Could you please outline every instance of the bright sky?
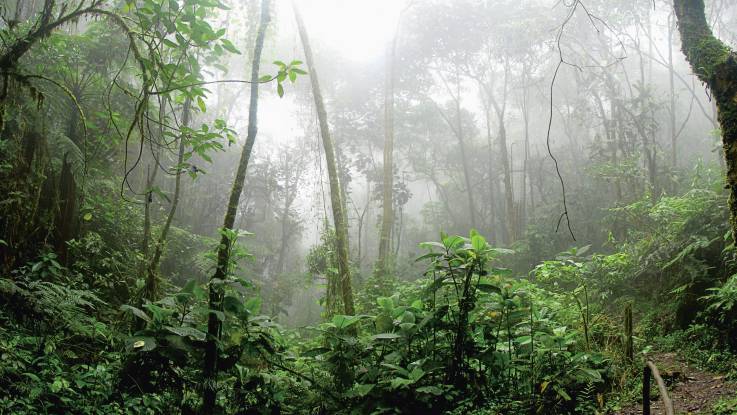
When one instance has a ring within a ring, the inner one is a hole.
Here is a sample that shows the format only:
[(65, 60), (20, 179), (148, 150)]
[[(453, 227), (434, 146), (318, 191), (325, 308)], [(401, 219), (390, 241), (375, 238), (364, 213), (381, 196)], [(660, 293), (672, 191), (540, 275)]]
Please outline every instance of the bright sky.
[[(314, 49), (326, 49), (329, 53), (360, 62), (367, 62), (378, 59), (385, 53), (387, 44), (394, 32), (398, 15), (406, 0), (297, 0), (312, 44)], [(291, 96), (293, 92), (288, 84), (285, 97), (280, 99), (273, 94), (273, 86), (265, 86), (264, 89), (271, 90), (272, 94), (262, 94), (259, 115), (259, 131), (272, 142), (289, 142), (300, 133), (301, 127), (297, 119), (284, 115), (296, 111), (296, 104)], [(302, 55), (302, 46), (296, 32), (296, 27), (290, 1), (279, 1), (278, 6), (277, 33), (281, 36), (286, 36), (294, 42), (298, 55)], [(285, 55), (279, 57), (287, 60), (292, 58), (290, 52), (284, 51)], [(309, 78), (303, 77), (298, 82), (309, 83)], [(271, 70), (271, 64), (264, 62), (264, 67)], [(319, 71), (320, 62), (317, 62)]]
[[(298, 0), (299, 7), (302, 12), (308, 32), (314, 44), (322, 44), (352, 60), (363, 61), (371, 60), (384, 53), (386, 45), (395, 30), (397, 17), (406, 0)], [(282, 7), (283, 18), (293, 20), (290, 7)], [(283, 2), (285, 6), (289, 3)]]

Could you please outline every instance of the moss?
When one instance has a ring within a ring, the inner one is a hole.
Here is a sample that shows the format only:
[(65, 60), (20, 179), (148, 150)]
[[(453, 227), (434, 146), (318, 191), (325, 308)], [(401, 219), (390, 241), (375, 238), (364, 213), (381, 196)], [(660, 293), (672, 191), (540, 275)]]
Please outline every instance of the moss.
[(712, 36), (706, 36), (701, 39), (693, 46), (688, 49), (689, 60), (693, 63), (698, 74), (702, 79), (707, 81), (713, 79), (718, 67), (724, 64), (730, 56), (730, 49), (719, 40)]

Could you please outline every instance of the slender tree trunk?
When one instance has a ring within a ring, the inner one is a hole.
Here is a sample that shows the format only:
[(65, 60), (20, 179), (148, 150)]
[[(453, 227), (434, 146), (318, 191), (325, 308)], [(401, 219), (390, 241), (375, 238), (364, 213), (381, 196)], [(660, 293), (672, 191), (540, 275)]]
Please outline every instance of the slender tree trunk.
[(311, 48), (304, 23), (294, 0), (292, 4), (300, 36), (303, 46), (306, 61), (310, 75), (313, 95), (316, 107), (329, 178), (331, 205), (336, 235), (336, 249), (338, 262), (339, 280), (339, 288), (341, 293), (345, 313), (349, 315), (355, 314), (351, 281), (349, 258), (349, 251), (348, 228), (345, 203), (341, 188), (339, 174), (336, 164), (336, 152), (333, 140), (330, 134), (326, 111), (316, 71)]
[(142, 261), (139, 267), (139, 272), (140, 278), (144, 278), (145, 274), (145, 267), (149, 260), (151, 232), (151, 209), (150, 207), (153, 202), (153, 195), (152, 190), (158, 169), (158, 167), (155, 167), (153, 173), (149, 170), (151, 169), (150, 164), (147, 165), (145, 185), (146, 189), (144, 195), (144, 213), (143, 236), (141, 243)]
[[(243, 188), (247, 167), (257, 134), (258, 92), (258, 85), (260, 62), (267, 27), (270, 20), (270, 0), (262, 0), (259, 28), (255, 43), (252, 64), (247, 138), (243, 148), (236, 173), (233, 182), (223, 223), (223, 229), (233, 229), (239, 201)], [(208, 330), (205, 348), (202, 413), (208, 415), (214, 412), (217, 394), (218, 360), (218, 345), (222, 323), (215, 313), (210, 312), (208, 316)], [(221, 286), (213, 284), (214, 281), (225, 279), (228, 275), (230, 262), (230, 249), (234, 241), (229, 240), (227, 236), (223, 233), (217, 252), (217, 265), (209, 285), (209, 309), (222, 312), (222, 304), (223, 292)]]
[(502, 167), (505, 198), (505, 212), (507, 235), (506, 243), (513, 243), (516, 239), (516, 223), (514, 201), (514, 191), (512, 185), (512, 174), (510, 165), (505, 124), (506, 91), (507, 85), (507, 77), (505, 74), (504, 97), (504, 101), (501, 106), (496, 102), (491, 91), (488, 91), (489, 100), (493, 105), (497, 114), (499, 125), (498, 130), (499, 138), (499, 155)]
[(74, 239), (74, 232), (76, 225), (77, 199), (77, 191), (71, 163), (67, 159), (65, 154), (63, 161), (62, 167), (59, 179), (59, 209), (57, 213), (56, 226), (56, 247), (60, 260), (63, 264), (68, 265), (68, 250), (67, 241)]
[[(156, 146), (156, 150), (153, 154), (155, 165), (152, 173), (150, 164), (147, 165), (146, 176), (146, 186), (144, 196), (144, 217), (143, 236), (141, 248), (143, 258), (139, 266), (139, 277), (146, 281), (139, 305), (142, 305), (145, 299), (155, 291), (148, 291), (156, 287), (149, 286), (148, 273), (148, 269), (151, 263), (150, 253), (152, 220), (151, 219), (151, 206), (153, 203), (153, 189), (159, 168), (160, 152), (160, 146)], [(163, 121), (165, 117), (165, 104), (162, 102), (159, 109), (159, 119)], [(164, 141), (164, 126), (160, 124), (159, 129), (159, 139)], [(136, 324), (139, 325), (143, 323), (140, 319), (135, 319)]]
[(460, 76), (457, 72), (456, 88), (457, 87), (455, 103), (456, 104), (457, 128), (456, 126), (462, 161), (464, 177), (469, 206), (469, 211), (472, 229), (477, 227), (476, 212), (474, 198), (474, 191), (471, 178), (471, 174), (469, 170), (470, 163), (467, 156), (465, 142), (465, 138), (463, 132), (463, 126), (461, 102), (460, 81)]
[[(285, 183), (285, 199), (281, 219), (281, 235), (280, 248), (275, 273), (280, 274), (284, 272), (286, 256), (290, 234), (289, 219), (289, 212), (295, 197), (294, 193), (298, 184), (297, 182), (293, 186), (289, 184), (290, 174), (288, 171)], [(286, 168), (289, 169), (289, 163), (286, 163)], [(300, 172), (296, 172), (295, 174), (300, 174)]]
[(393, 200), (393, 158), (394, 136), (394, 87), (395, 53), (397, 37), (396, 33), (388, 49), (387, 54), (385, 89), (385, 135), (383, 155), (383, 178), (382, 201), (383, 206), (377, 263), (375, 267), (377, 277), (382, 278), (390, 271), (389, 260), (389, 253), (391, 249), (391, 233), (394, 221)]
[[(493, 141), (491, 131), (491, 124), (488, 106), (485, 110), (486, 130), (487, 136), (488, 156), (489, 154), (488, 166), (489, 194), (489, 205), (491, 210), (490, 221), (492, 230), (497, 225), (496, 220), (496, 200), (497, 190), (496, 179), (493, 168), (494, 162)], [(492, 240), (495, 244), (498, 242), (497, 233), (493, 231), (492, 236)], [(507, 239), (503, 234), (501, 239)]]
[[(183, 135), (179, 140), (179, 144), (176, 167), (174, 193), (172, 197), (170, 209), (165, 222), (155, 246), (153, 255), (148, 266), (146, 280), (146, 284), (144, 290), (144, 298), (154, 301), (157, 299), (159, 288), (159, 265), (170, 227), (176, 212), (180, 197), (181, 188), (182, 164), (186, 146), (186, 142)], [(182, 124), (185, 128), (189, 125), (191, 104), (191, 100), (187, 98), (184, 103), (182, 114)]]
[(672, 16), (668, 16), (668, 41), (667, 45), (668, 51), (669, 90), (669, 131), (671, 138), (671, 145), (672, 149), (671, 160), (672, 167), (677, 167), (677, 142), (676, 119), (676, 108), (675, 93), (674, 80), (673, 43), (674, 25)]
[(702, 82), (706, 83), (711, 91), (716, 102), (727, 168), (726, 175), (727, 186), (730, 192), (729, 205), (733, 238), (737, 236), (737, 54), (713, 35), (705, 16), (705, 6), (703, 0), (674, 0), (674, 7), (680, 33), (683, 51), (694, 72)]
[(466, 187), (466, 193), (468, 201), (469, 216), (472, 228), (476, 228), (477, 224), (474, 197), (474, 191), (471, 178), (465, 143), (465, 138), (463, 132), (463, 127), (461, 99), (461, 88), (460, 73), (456, 67), (456, 92), (453, 91), (439, 72), (439, 74), (449, 94), (455, 105), (456, 118), (454, 123), (436, 103), (436, 108), (458, 140), (463, 174), (464, 183)]
[(523, 67), (523, 71), (522, 112), (524, 124), (524, 153), (522, 177), (521, 192), (522, 190), (520, 213), (518, 217), (518, 231), (523, 231), (527, 220), (527, 190), (528, 168), (530, 141), (529, 132), (529, 109), (527, 75), (528, 69), (526, 63)]

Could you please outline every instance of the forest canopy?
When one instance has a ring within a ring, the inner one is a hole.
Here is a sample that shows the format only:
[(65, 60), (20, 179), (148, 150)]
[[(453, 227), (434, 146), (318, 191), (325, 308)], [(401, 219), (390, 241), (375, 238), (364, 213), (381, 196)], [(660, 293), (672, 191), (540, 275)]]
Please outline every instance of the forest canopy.
[(652, 413), (737, 414), (737, 5), (731, 0), (375, 0), (4, 0), (0, 5), (0, 414), (627, 414)]

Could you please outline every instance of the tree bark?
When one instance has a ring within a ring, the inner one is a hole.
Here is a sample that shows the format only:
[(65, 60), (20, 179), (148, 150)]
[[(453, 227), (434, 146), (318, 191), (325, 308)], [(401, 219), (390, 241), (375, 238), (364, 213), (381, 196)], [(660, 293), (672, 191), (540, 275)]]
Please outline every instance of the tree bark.
[[(270, 20), (270, 0), (262, 0), (259, 28), (255, 43), (251, 71), (251, 83), (247, 138), (240, 157), (239, 164), (233, 182), (223, 223), (223, 229), (232, 229), (235, 222), (238, 204), (243, 188), (247, 168), (257, 133), (258, 94), (260, 61), (267, 27)], [(218, 346), (222, 323), (216, 314), (211, 311), (208, 316), (208, 330), (205, 348), (202, 413), (208, 415), (214, 412), (217, 394), (218, 360)], [(221, 287), (212, 282), (225, 279), (229, 272), (230, 256), (230, 248), (233, 242), (223, 233), (217, 252), (217, 265), (209, 285), (209, 309), (222, 312), (222, 303), (223, 293)]]
[[(170, 208), (167, 218), (155, 246), (153, 255), (148, 265), (146, 280), (146, 284), (144, 290), (144, 297), (153, 301), (157, 299), (159, 288), (158, 280), (159, 276), (159, 266), (164, 247), (171, 224), (176, 213), (181, 191), (181, 179), (182, 171), (181, 167), (185, 151), (186, 144), (183, 135), (180, 139), (178, 151), (175, 178), (175, 185)], [(182, 124), (185, 128), (189, 125), (190, 115), (191, 101), (188, 97), (184, 104), (182, 114)]]
[(677, 138), (678, 134), (676, 130), (676, 108), (675, 93), (674, 78), (673, 47), (673, 37), (674, 29), (672, 21), (672, 16), (669, 15), (668, 22), (668, 41), (667, 43), (668, 51), (669, 91), (669, 131), (671, 138), (671, 145), (672, 149), (671, 158), (671, 164), (674, 169), (677, 165)]
[(326, 111), (316, 71), (311, 48), (304, 23), (295, 1), (292, 4), (303, 48), (311, 82), (313, 95), (317, 112), (329, 179), (331, 204), (336, 235), (336, 250), (338, 262), (339, 282), (339, 287), (342, 297), (345, 314), (351, 315), (355, 314), (351, 281), (349, 258), (349, 251), (348, 228), (345, 203), (341, 188), (339, 174), (336, 163), (336, 152), (333, 140), (330, 134)]
[(512, 174), (509, 159), (505, 121), (506, 103), (508, 86), (509, 64), (505, 61), (505, 70), (502, 102), (500, 106), (496, 100), (491, 90), (487, 88), (487, 96), (497, 115), (499, 124), (498, 130), (499, 138), (500, 159), (503, 172), (503, 179), (505, 198), (505, 213), (507, 238), (506, 243), (511, 244), (517, 239), (516, 214), (514, 199), (514, 190), (512, 184)]
[(382, 200), (383, 206), (378, 255), (376, 266), (376, 275), (382, 279), (389, 271), (389, 253), (391, 249), (391, 233), (394, 221), (393, 200), (393, 157), (394, 135), (394, 81), (396, 38), (396, 32), (387, 52), (385, 96), (385, 135), (383, 155), (383, 179)]
[(708, 86), (716, 103), (718, 111), (718, 118), (722, 132), (722, 140), (726, 163), (726, 186), (729, 191), (729, 201), (730, 219), (733, 238), (737, 235), (737, 54), (713, 35), (705, 16), (704, 0), (674, 0), (674, 7), (682, 44), (682, 50), (697, 77)]

